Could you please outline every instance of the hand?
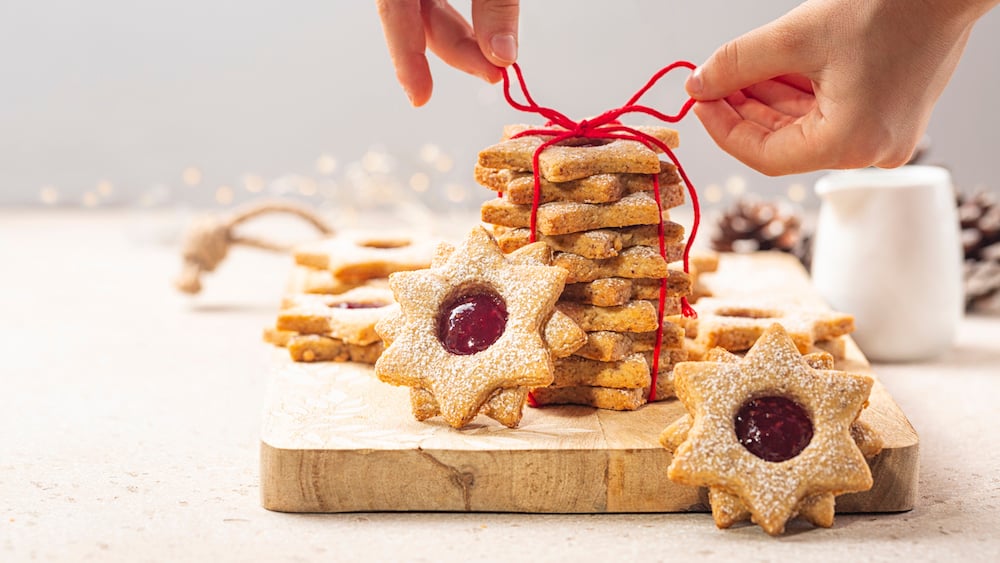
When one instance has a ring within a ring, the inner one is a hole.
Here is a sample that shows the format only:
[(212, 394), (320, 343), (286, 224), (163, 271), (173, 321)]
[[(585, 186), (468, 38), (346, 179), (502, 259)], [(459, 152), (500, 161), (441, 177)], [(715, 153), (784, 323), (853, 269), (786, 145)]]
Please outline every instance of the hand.
[(518, 0), (472, 0), (472, 26), (445, 0), (377, 0), (378, 9), (389, 50), (398, 80), (414, 106), (421, 106), (430, 99), (433, 83), (425, 52), (428, 47), (447, 64), (492, 83), (501, 80), (500, 68), (515, 62), (517, 55)]
[(721, 46), (687, 81), (687, 90), (697, 101), (694, 111), (717, 144), (739, 160), (767, 175), (782, 175), (828, 168), (893, 167), (906, 163), (923, 134), (934, 105), (954, 71), (974, 23), (997, 0), (810, 0), (773, 22)]

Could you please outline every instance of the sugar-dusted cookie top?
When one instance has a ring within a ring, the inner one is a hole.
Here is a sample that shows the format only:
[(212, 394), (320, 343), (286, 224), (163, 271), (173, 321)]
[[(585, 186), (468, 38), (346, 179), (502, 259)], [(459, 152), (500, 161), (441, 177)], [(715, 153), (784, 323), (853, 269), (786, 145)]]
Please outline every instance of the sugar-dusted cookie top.
[[(637, 141), (617, 139), (577, 139), (573, 138), (545, 149), (539, 156), (539, 175), (551, 182), (566, 182), (604, 173), (658, 174), (661, 170), (660, 161), (656, 151)], [(504, 141), (480, 151), (478, 164), (486, 168), (531, 171), (534, 152), (550, 137), (540, 136), (513, 137), (519, 133), (535, 128), (528, 125), (510, 125), (504, 128)], [(635, 128), (658, 139), (671, 148), (679, 146), (679, 138), (676, 131), (665, 127), (640, 127)]]
[(714, 518), (721, 528), (748, 517), (772, 535), (781, 534), (788, 520), (798, 514), (820, 526), (832, 525), (834, 495), (866, 490), (872, 486), (871, 473), (850, 429), (867, 401), (873, 382), (869, 376), (811, 368), (780, 325), (774, 324), (760, 338), (741, 361), (681, 362), (674, 369), (675, 392), (692, 419), (685, 435), (678, 427), (666, 433), (663, 440), (670, 447), (681, 434), (684, 438), (676, 447), (667, 477), (685, 485), (709, 487)]
[(684, 319), (688, 334), (701, 349), (708, 350), (717, 346), (730, 351), (741, 351), (749, 349), (760, 336), (774, 323), (782, 325), (801, 353), (808, 353), (817, 341), (829, 340), (854, 331), (854, 318), (850, 315), (812, 306), (797, 304), (786, 300), (704, 298), (697, 302), (698, 318)]
[(378, 278), (384, 278), (393, 272), (419, 269), (428, 267), (438, 242), (428, 238), (402, 233), (363, 231), (344, 231), (325, 239), (301, 245), (293, 253), (297, 264), (311, 268), (330, 271), (336, 279), (347, 282), (358, 282)]
[(395, 303), (392, 292), (388, 288), (362, 286), (337, 295), (295, 294), (285, 298), (277, 319), (276, 328), (283, 331), (293, 331), (304, 334), (319, 334), (338, 339), (350, 344), (365, 345), (375, 343), (379, 338), (374, 329), (375, 324), (394, 308)]
[(484, 228), (478, 227), (450, 253), (446, 247), (435, 259), (435, 268), (392, 274), (389, 282), (401, 310), (375, 327), (387, 342), (391, 342), (377, 362), (374, 370), (381, 381), (420, 390), (412, 393), (414, 414), (421, 419), (439, 412), (447, 423), (458, 429), (471, 421), (480, 411), (511, 427), (518, 423), (527, 389), (551, 384), (553, 376), (552, 355), (544, 337), (544, 326), (554, 312), (554, 305), (564, 285), (566, 274), (562, 269), (540, 263), (551, 252), (538, 246), (524, 249), (521, 261), (505, 256)]
[[(639, 191), (650, 191), (654, 189), (653, 176), (649, 174), (615, 174), (601, 173), (566, 182), (552, 182), (540, 177), (539, 204), (554, 201), (569, 201), (585, 203), (607, 203), (616, 201), (625, 195)], [(495, 169), (476, 165), (474, 175), (477, 182), (495, 192), (503, 193), (505, 198), (516, 204), (532, 204), (535, 197), (534, 177), (532, 173), (513, 170), (506, 168)], [(671, 197), (672, 201), (684, 202), (684, 189), (674, 164), (660, 161), (661, 170), (657, 177), (660, 191), (676, 192)]]

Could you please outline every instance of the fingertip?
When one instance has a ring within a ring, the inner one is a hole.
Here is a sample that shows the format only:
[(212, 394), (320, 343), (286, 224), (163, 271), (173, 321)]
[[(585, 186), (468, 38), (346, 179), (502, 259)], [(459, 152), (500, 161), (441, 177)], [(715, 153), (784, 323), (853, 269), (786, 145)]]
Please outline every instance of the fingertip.
[(704, 91), (704, 87), (702, 67), (698, 66), (692, 73), (685, 82), (685, 88), (688, 94), (693, 98), (699, 101)]
[(413, 93), (407, 92), (408, 98), (412, 107), (417, 108), (424, 106), (428, 102), (430, 97), (426, 96), (414, 95)]
[(432, 80), (429, 74), (418, 79), (412, 77), (409, 79), (399, 78), (404, 92), (413, 107), (420, 107), (426, 104), (430, 99), (433, 88)]
[(514, 33), (506, 32), (500, 32), (492, 35), (489, 41), (489, 52), (487, 54), (491, 62), (499, 66), (508, 66), (516, 61), (518, 53), (518, 47), (517, 38)]
[(503, 76), (503, 69), (499, 67), (493, 67), (487, 74), (481, 77), (486, 81), (491, 84), (495, 84), (501, 81)]
[(518, 52), (518, 40), (519, 0), (472, 0), (471, 12), (473, 28), (476, 39), (485, 58), (495, 65), (505, 67), (517, 61)]
[(413, 107), (422, 107), (430, 100), (432, 88), (429, 86), (425, 88), (417, 91), (411, 90), (406, 90), (406, 93)]

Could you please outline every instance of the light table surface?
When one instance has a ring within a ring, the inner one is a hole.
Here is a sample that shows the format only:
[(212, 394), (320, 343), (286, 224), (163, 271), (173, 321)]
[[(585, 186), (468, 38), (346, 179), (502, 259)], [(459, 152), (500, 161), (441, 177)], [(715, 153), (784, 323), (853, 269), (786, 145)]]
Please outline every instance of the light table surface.
[(921, 437), (920, 493), (915, 510), (895, 515), (839, 515), (833, 529), (813, 529), (795, 523), (783, 538), (770, 538), (754, 525), (718, 531), (707, 514), (564, 515), (401, 513), (298, 515), (267, 512), (259, 506), (258, 491), (259, 432), (271, 350), (260, 342), (261, 329), (272, 322), (290, 259), (251, 250), (236, 250), (206, 282), (204, 294), (192, 299), (176, 293), (170, 283), (180, 266), (176, 242), (169, 239), (184, 222), (174, 213), (0, 210), (0, 432), (0, 561), (65, 560), (131, 561), (488, 560), (741, 560), (1000, 560), (1000, 317), (969, 317), (961, 324), (954, 351), (934, 362), (908, 365), (875, 365), (876, 370)]

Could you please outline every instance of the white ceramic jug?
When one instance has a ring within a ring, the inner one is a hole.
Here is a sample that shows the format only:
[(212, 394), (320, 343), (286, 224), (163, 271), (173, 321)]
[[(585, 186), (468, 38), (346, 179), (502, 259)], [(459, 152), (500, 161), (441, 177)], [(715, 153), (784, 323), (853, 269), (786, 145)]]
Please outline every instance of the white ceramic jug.
[(905, 166), (894, 170), (871, 169), (836, 172), (821, 178), (815, 187), (822, 201), (815, 238), (812, 271), (814, 282), (820, 293), (835, 309), (853, 314), (856, 322), (855, 340), (870, 359), (876, 361), (912, 361), (932, 358), (950, 349), (963, 310), (962, 255), (955, 199), (949, 172), (943, 168), (928, 166)]

